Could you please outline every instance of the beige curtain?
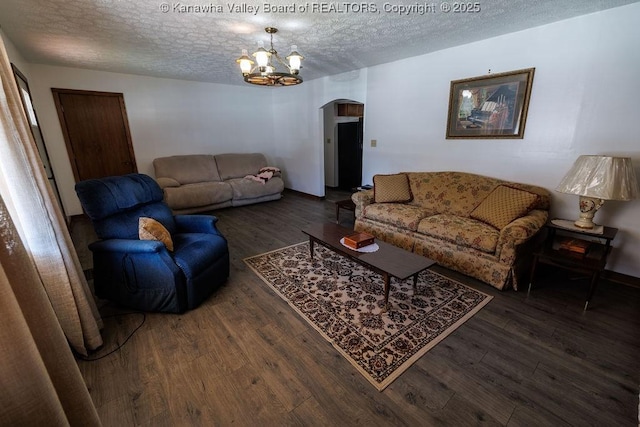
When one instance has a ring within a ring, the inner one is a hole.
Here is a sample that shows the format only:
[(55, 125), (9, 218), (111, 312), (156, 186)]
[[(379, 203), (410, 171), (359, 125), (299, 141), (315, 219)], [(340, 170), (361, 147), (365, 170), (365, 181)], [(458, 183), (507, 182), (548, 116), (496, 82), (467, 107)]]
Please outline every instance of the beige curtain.
[(100, 426), (100, 420), (74, 358), (36, 270), (16, 230), (2, 198), (0, 196), (0, 312), (2, 319), (0, 330), (0, 416), (0, 426)]
[(96, 412), (69, 346), (82, 354), (103, 345), (99, 330), (102, 326), (99, 314), (75, 252), (61, 212), (54, 200), (52, 191), (46, 178), (17, 90), (3, 41), (0, 34), (0, 77), (2, 85), (0, 97), (0, 314), (2, 321), (0, 334), (0, 425), (100, 425)]
[(33, 261), (60, 325), (72, 347), (85, 356), (88, 350), (95, 349), (103, 344), (99, 329), (102, 325), (96, 305), (84, 276), (63, 218), (47, 179), (20, 100), (18, 91), (4, 45), (0, 38), (0, 74), (3, 90), (0, 94), (0, 118), (2, 125), (0, 132), (0, 193), (29, 255)]

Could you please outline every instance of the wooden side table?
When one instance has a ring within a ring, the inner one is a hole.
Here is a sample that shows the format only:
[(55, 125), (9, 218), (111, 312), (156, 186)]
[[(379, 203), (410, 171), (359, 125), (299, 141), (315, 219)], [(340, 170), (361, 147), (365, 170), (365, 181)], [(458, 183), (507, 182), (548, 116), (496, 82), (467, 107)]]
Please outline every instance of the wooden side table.
[(339, 219), (340, 209), (343, 209), (348, 210), (354, 212), (356, 207), (354, 202), (353, 202), (351, 198), (347, 199), (341, 200), (335, 202), (336, 212), (336, 224), (339, 224)]
[[(591, 277), (590, 285), (584, 308), (586, 311), (597, 286), (601, 274), (605, 269), (607, 258), (612, 249), (611, 244), (619, 229), (605, 226), (601, 235), (577, 229), (570, 229), (555, 224), (550, 221), (545, 226), (547, 235), (542, 246), (534, 252), (528, 291), (530, 293), (536, 268), (539, 262), (583, 273), (589, 273)], [(580, 242), (588, 242), (588, 248), (585, 254), (559, 248), (559, 239), (568, 237), (572, 238)]]

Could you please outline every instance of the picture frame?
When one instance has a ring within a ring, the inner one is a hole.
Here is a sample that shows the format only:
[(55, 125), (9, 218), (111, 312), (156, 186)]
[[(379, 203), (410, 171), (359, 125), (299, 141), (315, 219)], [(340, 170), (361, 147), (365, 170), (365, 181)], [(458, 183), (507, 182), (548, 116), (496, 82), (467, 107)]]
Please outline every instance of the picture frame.
[(528, 68), (519, 70), (451, 81), (446, 137), (448, 139), (523, 139), (535, 68)]

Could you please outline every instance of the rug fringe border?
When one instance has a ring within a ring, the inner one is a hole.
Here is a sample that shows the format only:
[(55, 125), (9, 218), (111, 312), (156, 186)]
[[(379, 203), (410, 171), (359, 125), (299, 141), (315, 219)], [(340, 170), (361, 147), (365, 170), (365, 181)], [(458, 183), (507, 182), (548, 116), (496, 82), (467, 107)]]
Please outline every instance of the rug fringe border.
[(243, 262), (245, 262), (250, 259), (255, 258), (266, 255), (286, 249), (305, 244), (308, 244), (308, 241), (303, 241), (298, 243), (297, 243), (283, 247), (282, 247), (269, 251), (255, 255), (244, 258), (243, 257)]
[[(493, 299), (493, 296), (483, 293), (485, 292), (477, 291), (485, 296), (484, 300), (480, 303), (464, 316), (441, 333), (424, 347), (417, 352), (410, 358), (397, 368), (395, 372), (389, 375), (378, 387), (379, 392), (383, 390), (403, 373), (413, 365), (417, 360), (423, 356), (430, 350), (445, 339), (456, 330), (477, 313)], [(431, 272), (437, 274), (447, 279), (455, 282), (470, 289), (477, 290), (455, 280), (435, 272)]]

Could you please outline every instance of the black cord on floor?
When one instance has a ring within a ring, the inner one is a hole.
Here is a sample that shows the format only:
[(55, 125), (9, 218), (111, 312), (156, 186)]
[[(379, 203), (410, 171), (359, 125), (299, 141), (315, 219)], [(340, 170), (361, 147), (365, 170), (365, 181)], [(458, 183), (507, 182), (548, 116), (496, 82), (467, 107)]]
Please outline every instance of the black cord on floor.
[(108, 318), (130, 315), (134, 315), (138, 314), (142, 315), (142, 320), (140, 324), (131, 332), (123, 342), (114, 349), (105, 354), (98, 357), (87, 357), (80, 355), (78, 356), (81, 360), (90, 362), (99, 360), (104, 358), (114, 353), (122, 348), (129, 340), (144, 324), (146, 320), (146, 313), (142, 312), (130, 312), (126, 313), (120, 313), (102, 317), (103, 319)]

